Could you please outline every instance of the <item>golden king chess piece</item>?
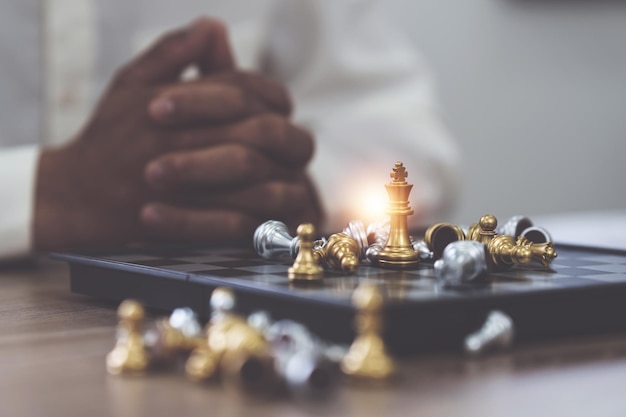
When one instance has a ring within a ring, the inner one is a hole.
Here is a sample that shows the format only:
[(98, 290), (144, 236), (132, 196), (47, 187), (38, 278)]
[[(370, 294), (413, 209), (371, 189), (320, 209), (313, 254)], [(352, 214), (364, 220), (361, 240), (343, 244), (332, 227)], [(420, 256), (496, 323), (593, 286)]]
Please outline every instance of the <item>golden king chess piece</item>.
[(297, 230), (297, 234), (300, 240), (298, 254), (292, 266), (288, 270), (288, 276), (291, 281), (317, 281), (322, 279), (323, 275), (323, 269), (318, 262), (319, 256), (316, 257), (313, 252), (313, 242), (315, 234), (315, 227), (311, 224), (301, 224)]
[(341, 369), (345, 374), (362, 380), (379, 381), (385, 381), (395, 373), (395, 366), (391, 357), (387, 354), (383, 340), (380, 333), (382, 325), (382, 309), (383, 299), (381, 294), (373, 284), (363, 283), (357, 287), (353, 295), (353, 303), (357, 311), (355, 323), (357, 335), (348, 352), (341, 361)]
[(410, 208), (408, 199), (413, 185), (406, 182), (406, 178), (408, 174), (401, 161), (396, 163), (390, 175), (393, 181), (385, 185), (389, 198), (389, 204), (386, 212), (390, 217), (390, 223), (389, 236), (386, 243), (378, 256), (378, 261), (381, 267), (400, 268), (408, 269), (417, 266), (419, 262), (419, 255), (413, 248), (409, 235), (407, 223), (407, 217), (415, 212)]
[(108, 372), (115, 375), (122, 374), (143, 374), (149, 364), (149, 359), (144, 345), (143, 336), (143, 323), (145, 316), (145, 312), (143, 306), (135, 300), (125, 300), (118, 306), (118, 315), (119, 321), (117, 333), (117, 340), (114, 349), (107, 355), (106, 362)]

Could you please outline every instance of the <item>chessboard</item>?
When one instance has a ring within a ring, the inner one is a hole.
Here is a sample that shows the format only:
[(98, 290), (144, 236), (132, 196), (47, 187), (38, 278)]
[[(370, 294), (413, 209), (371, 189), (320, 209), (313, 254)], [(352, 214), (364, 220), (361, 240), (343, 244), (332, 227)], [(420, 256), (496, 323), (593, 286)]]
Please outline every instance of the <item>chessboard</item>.
[(212, 290), (218, 287), (230, 287), (237, 296), (237, 310), (243, 314), (266, 309), (275, 319), (288, 318), (301, 322), (321, 338), (334, 342), (349, 344), (355, 335), (354, 322), (355, 311), (351, 301), (352, 292), (359, 283), (366, 281), (377, 284), (384, 296), (383, 319), (383, 336), (390, 351), (396, 354), (412, 354), (439, 349), (462, 349), (464, 337), (480, 328), (490, 310), (502, 310), (514, 320), (517, 342), (626, 330), (626, 251), (618, 251), (556, 245), (558, 255), (549, 269), (538, 266), (516, 266), (507, 271), (490, 274), (484, 282), (460, 287), (445, 287), (436, 280), (432, 264), (422, 263), (414, 270), (393, 270), (363, 265), (352, 275), (328, 269), (321, 283), (300, 284), (289, 281), (287, 271), (289, 263), (264, 260), (248, 246), (218, 247), (164, 247), (94, 252), (52, 254), (53, 258), (69, 262), (72, 291), (117, 302), (129, 298), (137, 299), (150, 308), (166, 311), (183, 306), (192, 308), (204, 319), (210, 317), (209, 300)]

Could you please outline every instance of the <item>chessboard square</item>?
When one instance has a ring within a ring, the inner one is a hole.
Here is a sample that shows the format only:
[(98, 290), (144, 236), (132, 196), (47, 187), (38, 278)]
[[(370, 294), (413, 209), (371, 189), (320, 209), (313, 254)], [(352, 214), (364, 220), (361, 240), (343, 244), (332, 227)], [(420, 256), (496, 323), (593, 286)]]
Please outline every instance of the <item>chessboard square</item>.
[(570, 288), (571, 287), (594, 286), (603, 284), (597, 280), (584, 278), (571, 277), (562, 278), (551, 281), (558, 286)]
[(164, 258), (155, 256), (138, 253), (139, 254), (134, 254), (128, 253), (130, 254), (116, 254), (106, 258), (114, 261), (133, 263), (157, 260)]
[(582, 268), (578, 267), (580, 268), (562, 268), (558, 269), (558, 273), (564, 275), (566, 275), (572, 277), (584, 277), (584, 276), (597, 274), (599, 272), (594, 268), (598, 268), (597, 267), (593, 267), (594, 269)]
[(225, 256), (221, 254), (213, 253), (209, 254), (194, 256), (178, 257), (177, 259), (184, 261), (188, 263), (201, 263), (212, 264), (216, 262), (232, 261), (234, 258), (230, 256)]
[(134, 261), (133, 264), (145, 266), (165, 268), (168, 268), (173, 266), (178, 265), (188, 264), (188, 262), (176, 259), (160, 258), (155, 259), (146, 260), (138, 261)]
[(194, 272), (194, 274), (206, 275), (214, 277), (225, 278), (245, 278), (254, 276), (258, 276), (258, 274), (254, 272), (245, 271), (241, 270), (220, 268), (221, 269), (212, 269), (214, 270), (207, 269), (200, 271)]
[(163, 266), (163, 268), (179, 271), (190, 272), (194, 272), (223, 269), (222, 267), (204, 264), (199, 264), (195, 263), (191, 264), (187, 263), (186, 264), (174, 265)]
[(265, 264), (261, 265), (246, 267), (241, 267), (236, 269), (243, 270), (253, 272), (260, 274), (278, 274), (282, 273), (287, 274), (289, 267), (288, 265), (280, 264)]
[(589, 266), (593, 265), (602, 264), (603, 262), (593, 259), (573, 257), (557, 257), (552, 263), (552, 268), (565, 267), (572, 267)]
[(239, 269), (247, 267), (253, 267), (257, 266), (268, 265), (267, 261), (260, 259), (244, 260), (246, 259), (237, 259), (233, 260), (227, 260), (211, 262), (212, 265), (219, 266), (225, 268), (237, 268)]
[(592, 271), (599, 271), (608, 273), (621, 274), (626, 273), (626, 265), (622, 264), (601, 264), (603, 265), (598, 265), (586, 268)]
[(285, 284), (290, 282), (287, 275), (272, 274), (260, 274), (262, 275), (239, 276), (237, 277), (246, 280), (252, 281), (256, 284), (279, 285)]
[(586, 279), (591, 279), (599, 281), (608, 282), (622, 283), (626, 282), (626, 273), (621, 273), (619, 274), (607, 274), (595, 275), (585, 276)]
[(593, 255), (589, 255), (581, 256), (580, 259), (583, 260), (591, 261), (595, 263), (618, 264), (626, 265), (626, 255), (599, 254), (595, 254)]

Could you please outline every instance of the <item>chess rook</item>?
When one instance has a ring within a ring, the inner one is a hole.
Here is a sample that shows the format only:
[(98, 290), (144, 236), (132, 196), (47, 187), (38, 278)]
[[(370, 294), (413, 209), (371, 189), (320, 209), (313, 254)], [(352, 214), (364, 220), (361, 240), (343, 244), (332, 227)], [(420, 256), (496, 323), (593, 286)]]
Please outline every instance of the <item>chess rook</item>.
[(483, 326), (476, 332), (470, 335), (465, 339), (464, 348), (466, 352), (471, 355), (478, 355), (484, 353), (489, 350), (498, 348), (502, 349), (508, 347), (512, 344), (514, 336), (514, 325), (512, 319), (507, 315), (501, 311), (495, 310), (489, 314)]
[(385, 184), (386, 189), (389, 197), (389, 204), (386, 212), (390, 217), (390, 222), (389, 237), (383, 248), (378, 255), (378, 262), (380, 266), (394, 268), (404, 268), (409, 269), (417, 266), (419, 262), (419, 254), (413, 249), (408, 232), (408, 228), (407, 217), (415, 212), (410, 208), (408, 199), (413, 185), (406, 182), (406, 178), (408, 174), (405, 168), (401, 162), (397, 162), (394, 167), (390, 175), (392, 179), (391, 183)]

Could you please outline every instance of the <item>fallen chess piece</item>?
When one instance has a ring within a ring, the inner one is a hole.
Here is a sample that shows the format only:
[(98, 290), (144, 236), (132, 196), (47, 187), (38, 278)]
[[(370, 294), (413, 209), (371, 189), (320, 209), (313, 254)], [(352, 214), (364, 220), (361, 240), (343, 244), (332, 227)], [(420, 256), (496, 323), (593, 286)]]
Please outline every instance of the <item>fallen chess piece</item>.
[(144, 341), (151, 358), (155, 362), (162, 362), (166, 363), (173, 360), (181, 354), (189, 353), (203, 343), (204, 339), (201, 325), (194, 311), (188, 308), (176, 308), (168, 318), (159, 319), (145, 332)]
[(488, 270), (487, 257), (487, 251), (485, 245), (479, 242), (461, 240), (450, 243), (446, 246), (440, 259), (434, 263), (434, 269), (437, 279), (446, 285), (457, 285), (477, 281), (484, 277)]
[(358, 268), (360, 263), (359, 258), (361, 251), (357, 242), (351, 237), (344, 233), (337, 233), (330, 236), (324, 248), (317, 250), (322, 252), (320, 256), (329, 266), (347, 273), (354, 273)]
[(530, 218), (520, 215), (510, 217), (503, 225), (496, 228), (497, 235), (506, 235), (516, 239), (522, 236), (534, 243), (541, 243), (552, 242), (552, 238), (549, 232), (544, 228), (535, 226)]
[(453, 242), (462, 241), (466, 239), (463, 229), (455, 225), (447, 223), (436, 223), (427, 228), (424, 238), (424, 241), (432, 253), (432, 257), (434, 260), (441, 258), (446, 247)]
[(196, 381), (203, 381), (213, 378), (219, 372), (224, 384), (249, 393), (265, 393), (273, 387), (275, 379), (269, 347), (262, 334), (248, 324), (246, 320), (234, 313), (235, 299), (233, 292), (225, 288), (216, 288), (211, 295), (210, 303), (212, 310), (212, 316), (206, 328), (206, 342), (192, 351), (186, 364), (186, 372), (189, 378)]
[(496, 310), (490, 312), (483, 326), (478, 331), (467, 336), (464, 343), (464, 349), (467, 354), (475, 356), (486, 353), (491, 350), (508, 348), (512, 345), (514, 338), (514, 325), (512, 319), (507, 315), (500, 311)]

